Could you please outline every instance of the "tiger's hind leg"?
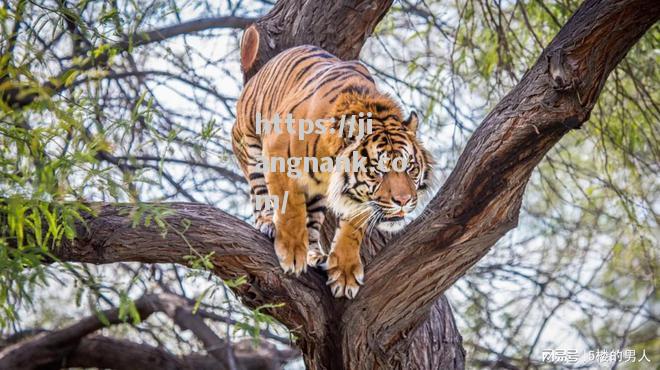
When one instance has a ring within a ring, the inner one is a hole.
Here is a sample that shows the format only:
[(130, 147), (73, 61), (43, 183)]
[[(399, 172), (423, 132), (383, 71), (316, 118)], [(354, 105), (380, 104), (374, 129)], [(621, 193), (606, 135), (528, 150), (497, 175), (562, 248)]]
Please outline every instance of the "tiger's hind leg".
[(326, 202), (324, 194), (314, 194), (312, 195), (308, 195), (306, 203), (307, 213), (307, 226), (309, 241), (309, 245), (307, 257), (307, 265), (313, 267), (321, 265), (326, 260), (327, 256), (320, 242), (321, 236), (321, 228), (325, 219)]
[[(272, 240), (275, 238), (275, 229), (273, 217), (273, 208), (271, 204), (259, 204), (256, 200), (257, 196), (261, 196), (263, 195), (268, 196), (264, 174), (257, 169), (255, 165), (255, 172), (251, 172), (249, 179), (251, 191), (250, 190), (250, 195), (255, 221), (255, 227), (262, 233)], [(270, 200), (265, 201), (270, 203)]]
[(234, 151), (239, 161), (242, 170), (249, 183), (250, 189), (250, 198), (255, 219), (255, 227), (261, 232), (273, 240), (275, 234), (273, 218), (273, 209), (262, 204), (258, 208), (257, 200), (257, 196), (268, 196), (268, 191), (266, 185), (265, 176), (263, 170), (264, 166), (259, 160), (262, 156), (262, 145), (260, 139), (251, 135), (243, 133), (240, 129), (238, 124), (235, 124), (232, 133), (232, 143)]

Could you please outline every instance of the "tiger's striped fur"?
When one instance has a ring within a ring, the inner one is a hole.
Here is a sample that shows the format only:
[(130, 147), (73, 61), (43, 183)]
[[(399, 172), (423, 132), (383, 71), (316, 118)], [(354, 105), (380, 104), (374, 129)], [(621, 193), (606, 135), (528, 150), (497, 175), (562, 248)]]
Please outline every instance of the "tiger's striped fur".
[[(429, 155), (419, 143), (415, 135), (417, 119), (414, 113), (405, 121), (397, 102), (378, 91), (367, 69), (358, 61), (343, 61), (318, 47), (301, 46), (284, 51), (269, 61), (246, 84), (237, 104), (237, 118), (232, 133), (233, 148), (242, 169), (250, 184), (253, 206), (256, 194), (282, 197), (288, 191), (288, 203), (286, 212), (255, 210), (257, 228), (274, 239), (275, 250), (283, 270), (298, 274), (306, 270), (307, 265), (314, 266), (323, 262), (329, 277), (328, 282), (335, 296), (353, 298), (362, 284), (363, 272), (359, 249), (363, 237), (371, 226), (395, 232), (405, 225), (405, 220), (415, 208), (420, 196), (428, 193), (432, 175)], [(360, 139), (329, 132), (308, 134), (300, 141), (297, 131), (293, 133), (283, 130), (280, 134), (256, 132), (256, 113), (269, 120), (277, 114), (284, 118), (290, 112), (296, 120), (336, 118), (335, 124), (328, 127), (338, 130), (337, 123), (341, 116), (356, 115), (371, 112), (373, 131)], [(286, 173), (264, 171), (257, 158), (326, 157), (350, 156), (354, 152), (367, 159), (365, 168), (354, 173), (343, 171), (305, 173), (299, 178), (290, 178)], [(320, 244), (320, 232), (327, 206), (339, 216), (339, 224), (328, 255)], [(391, 170), (391, 160), (403, 156), (410, 163), (405, 172), (385, 172), (376, 165), (381, 161)]]

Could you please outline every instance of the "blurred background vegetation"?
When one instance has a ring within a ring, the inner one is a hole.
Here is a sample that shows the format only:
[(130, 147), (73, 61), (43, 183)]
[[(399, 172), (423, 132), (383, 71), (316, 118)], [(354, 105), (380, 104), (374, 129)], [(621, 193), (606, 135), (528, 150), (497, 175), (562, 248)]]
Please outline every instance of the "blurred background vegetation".
[[(142, 201), (186, 201), (208, 203), (249, 221), (246, 183), (236, 166), (229, 141), (235, 102), (242, 86), (237, 53), (242, 27), (271, 9), (273, 1), (135, 0), (121, 1), (5, 0), (0, 7), (0, 246), (0, 341), (33, 329), (57, 329), (97, 310), (120, 306), (131, 312), (131, 301), (149, 293), (166, 292), (193, 299), (210, 315), (206, 323), (233, 343), (257, 337), (282, 349), (290, 347), (290, 333), (266, 316), (242, 307), (227, 288), (227, 284), (203, 269), (203, 261), (190, 260), (194, 267), (129, 263), (101, 266), (70, 264), (41, 265), (60, 239), (73, 236), (72, 224), (89, 201), (138, 203)], [(467, 352), (468, 368), (554, 368), (541, 360), (544, 349), (576, 348), (580, 351), (636, 349), (638, 359), (644, 349), (652, 364), (660, 364), (660, 304), (657, 293), (660, 234), (660, 84), (660, 26), (651, 29), (612, 73), (588, 122), (565, 137), (544, 159), (528, 184), (519, 227), (502, 239), (484, 259), (448, 292)], [(433, 150), (441, 181), (448, 176), (468, 138), (492, 107), (516, 84), (580, 3), (576, 0), (489, 1), (397, 0), (361, 53), (361, 61), (372, 71), (382, 89), (398, 97), (406, 110), (414, 109), (422, 114), (422, 138)], [(178, 355), (202, 350), (202, 343), (179, 332), (170, 318), (156, 315), (137, 325), (125, 324), (104, 329), (104, 334), (161, 346)], [(581, 361), (572, 368), (651, 368), (649, 363), (597, 363)], [(149, 210), (155, 223), (166, 209)], [(303, 367), (295, 359), (288, 367)]]

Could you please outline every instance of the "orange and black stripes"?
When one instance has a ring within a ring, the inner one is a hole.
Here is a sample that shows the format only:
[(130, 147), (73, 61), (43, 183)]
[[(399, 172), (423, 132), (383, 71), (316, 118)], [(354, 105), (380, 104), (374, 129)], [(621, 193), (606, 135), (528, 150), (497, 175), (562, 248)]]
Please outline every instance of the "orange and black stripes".
[[(236, 122), (232, 131), (232, 144), (242, 170), (248, 180), (257, 227), (275, 240), (275, 250), (283, 270), (300, 274), (307, 267), (323, 263), (328, 272), (330, 286), (335, 296), (354, 297), (363, 278), (363, 271), (358, 248), (365, 233), (375, 226), (394, 231), (403, 224), (405, 216), (416, 207), (419, 193), (428, 191), (431, 177), (430, 157), (416, 139), (417, 118), (414, 114), (404, 120), (400, 106), (390, 97), (379, 92), (367, 68), (357, 61), (343, 61), (318, 47), (302, 46), (284, 51), (265, 64), (247, 83), (238, 101)], [(307, 170), (298, 178), (289, 177), (285, 172), (265, 170), (265, 159), (315, 157), (318, 161), (350, 157), (353, 152), (365, 163), (364, 168), (347, 171), (336, 168), (329, 172)], [(257, 132), (257, 115), (270, 123), (277, 114), (283, 122), (289, 113), (294, 120), (306, 119), (311, 121), (334, 119), (326, 128), (335, 131), (313, 132), (300, 139), (297, 124), (293, 132), (288, 132), (284, 126), (282, 131)], [(321, 231), (327, 208), (340, 215), (340, 222), (329, 252), (321, 246)], [(352, 116), (366, 118), (368, 112), (374, 130), (358, 138), (339, 131), (348, 129), (338, 122)], [(256, 209), (256, 197), (263, 195), (281, 197), (288, 195), (289, 202), (285, 213)], [(403, 172), (390, 172), (398, 159), (407, 165)], [(257, 55), (254, 50), (241, 50), (242, 56)], [(254, 39), (241, 47), (255, 48)], [(251, 65), (242, 65), (245, 71)]]

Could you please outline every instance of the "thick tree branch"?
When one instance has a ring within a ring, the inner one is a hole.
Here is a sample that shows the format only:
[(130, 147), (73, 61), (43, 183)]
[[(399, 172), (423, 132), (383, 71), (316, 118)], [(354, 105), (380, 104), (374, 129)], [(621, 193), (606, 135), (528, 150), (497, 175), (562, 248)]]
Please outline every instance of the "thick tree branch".
[[(142, 343), (96, 335), (91, 335), (80, 339), (73, 349), (61, 348), (59, 354), (64, 357), (45, 365), (52, 365), (58, 368), (93, 368), (123, 370), (152, 370), (156, 369), (169, 370), (217, 370), (223, 368), (213, 356), (194, 354), (182, 356), (177, 356), (163, 349)], [(250, 339), (249, 343), (238, 342), (236, 353), (236, 358), (244, 370), (278, 370), (285, 363), (300, 355), (295, 350), (279, 350), (265, 341), (255, 348)], [(24, 370), (29, 368), (20, 368)]]
[[(275, 256), (271, 242), (249, 225), (211, 206), (183, 203), (171, 203), (164, 205), (174, 211), (174, 215), (165, 218), (168, 226), (165, 230), (155, 226), (148, 227), (141, 225), (134, 228), (131, 213), (135, 207), (128, 205), (106, 204), (94, 204), (95, 215), (85, 215), (85, 222), (78, 225), (76, 240), (65, 241), (51, 253), (63, 261), (102, 264), (126, 261), (150, 263), (173, 263), (187, 264), (187, 257), (212, 254), (216, 274), (225, 279), (235, 279), (241, 276), (247, 276), (249, 282), (234, 289), (245, 305), (255, 308), (268, 303), (284, 303), (281, 307), (265, 310), (293, 331), (300, 339), (297, 343), (303, 351), (311, 351), (332, 336), (340, 323), (346, 301), (332, 298), (325, 284), (326, 275), (315, 268), (297, 278), (283, 273)], [(420, 349), (426, 346), (425, 338), (430, 338), (439, 333), (457, 332), (447, 300), (440, 300), (435, 309), (434, 319), (428, 327), (420, 328), (420, 335), (412, 335), (413, 341), (419, 341)], [(438, 361), (455, 361), (463, 358), (459, 343), (434, 340), (437, 345), (429, 354), (436, 354)], [(453, 351), (457, 355), (441, 357)], [(442, 328), (437, 334), (432, 327)], [(335, 354), (342, 350), (338, 347), (334, 347)], [(333, 342), (326, 345), (337, 345)], [(446, 338), (456, 338), (452, 335)]]
[(149, 263), (164, 263), (169, 262), (187, 264), (187, 257), (213, 254), (216, 274), (224, 279), (235, 279), (246, 275), (249, 282), (235, 289), (244, 303), (253, 308), (266, 304), (283, 303), (283, 307), (266, 311), (298, 334), (304, 329), (306, 337), (320, 339), (326, 332), (326, 324), (335, 311), (325, 285), (325, 277), (320, 273), (309, 273), (298, 278), (284, 274), (281, 270), (270, 241), (248, 224), (211, 206), (185, 203), (168, 203), (167, 205), (176, 215), (167, 218), (167, 235), (163, 237), (163, 230), (154, 225), (133, 227), (130, 215), (134, 208), (129, 205), (103, 204), (93, 205), (96, 215), (85, 215), (85, 225), (78, 226), (78, 235), (74, 241), (66, 241), (52, 253), (63, 261), (103, 264), (124, 261), (133, 261)]
[(142, 46), (151, 43), (163, 41), (167, 39), (186, 34), (190, 34), (213, 29), (236, 28), (244, 28), (255, 22), (256, 19), (243, 17), (228, 16), (223, 17), (203, 18), (197, 19), (166, 27), (150, 31), (139, 33), (128, 39), (113, 45), (120, 50), (126, 50), (130, 47)]

